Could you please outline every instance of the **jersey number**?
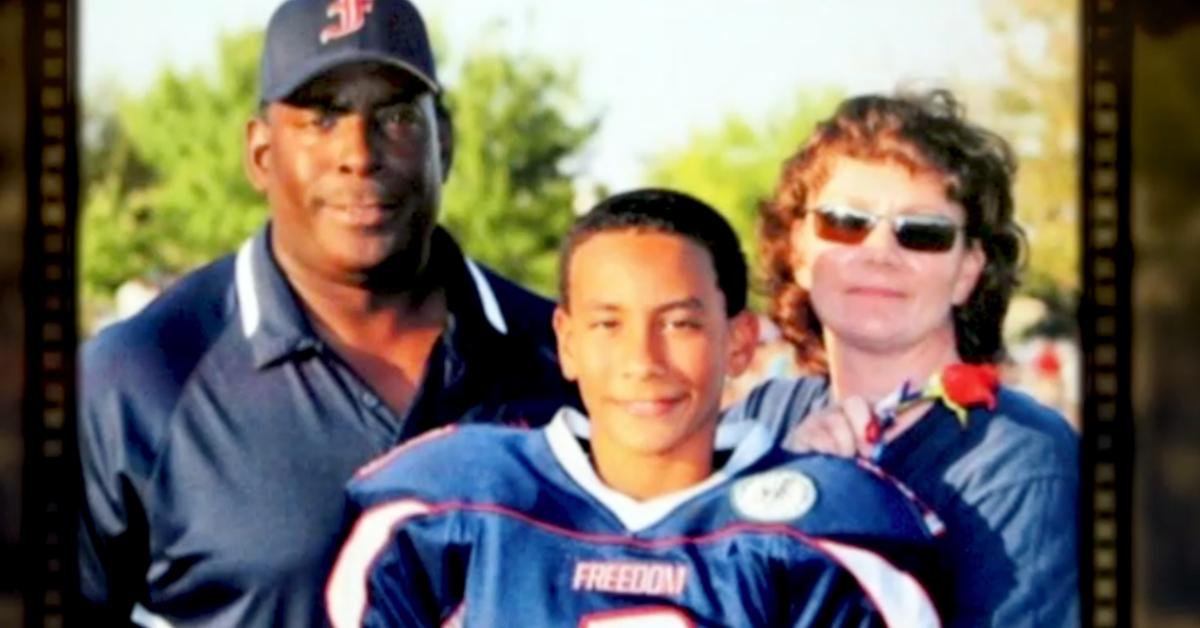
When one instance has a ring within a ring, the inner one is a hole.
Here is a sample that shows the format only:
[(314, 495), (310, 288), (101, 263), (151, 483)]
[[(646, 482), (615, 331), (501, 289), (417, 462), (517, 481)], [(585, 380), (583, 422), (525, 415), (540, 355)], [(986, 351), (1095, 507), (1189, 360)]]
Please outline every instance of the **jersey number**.
[(593, 613), (584, 616), (579, 623), (579, 628), (694, 628), (695, 624), (691, 620), (684, 612), (678, 609), (666, 606), (646, 606), (618, 610)]

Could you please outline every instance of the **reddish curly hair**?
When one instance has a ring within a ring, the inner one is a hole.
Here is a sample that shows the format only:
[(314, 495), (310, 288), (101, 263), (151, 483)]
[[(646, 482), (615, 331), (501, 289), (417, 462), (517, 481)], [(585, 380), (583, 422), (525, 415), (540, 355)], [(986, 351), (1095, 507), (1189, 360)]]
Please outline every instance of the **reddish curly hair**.
[(946, 89), (921, 94), (873, 95), (845, 99), (830, 118), (819, 123), (806, 143), (785, 162), (774, 196), (761, 207), (759, 224), (763, 287), (769, 298), (768, 314), (794, 348), (797, 364), (811, 372), (828, 372), (821, 327), (811, 304), (809, 294), (794, 281), (793, 268), (800, 252), (792, 249), (790, 234), (793, 224), (807, 207), (808, 197), (828, 180), (830, 165), (837, 156), (899, 165), (914, 173), (934, 171), (944, 178), (947, 198), (960, 204), (966, 213), (965, 232), (968, 244), (978, 243), (988, 258), (980, 278), (965, 304), (952, 308), (958, 352), (966, 362), (996, 362), (1005, 355), (1001, 330), (1004, 314), (1018, 281), (1025, 235), (1014, 219), (1012, 185), (1017, 165), (1012, 152), (1004, 138), (964, 120), (963, 108)]

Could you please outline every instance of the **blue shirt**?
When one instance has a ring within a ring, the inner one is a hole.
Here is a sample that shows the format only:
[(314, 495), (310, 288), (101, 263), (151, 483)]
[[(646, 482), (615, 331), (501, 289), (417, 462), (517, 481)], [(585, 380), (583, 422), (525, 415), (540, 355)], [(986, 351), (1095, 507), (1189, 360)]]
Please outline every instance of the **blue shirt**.
[[(938, 625), (933, 604), (916, 579), (889, 560), (911, 565), (928, 556), (932, 537), (922, 510), (889, 479), (842, 458), (792, 454), (777, 448), (778, 427), (751, 421), (721, 425), (717, 445), (736, 445), (721, 468), (696, 486), (639, 502), (606, 486), (595, 472), (581, 443), (589, 425), (582, 415), (567, 409), (541, 431), (485, 426), (455, 427), (405, 445), (364, 470), (349, 487), (351, 498), (363, 511), (343, 549), (329, 583), (328, 604), (335, 626), (601, 626), (619, 618), (625, 625), (778, 626), (894, 626), (908, 628)], [(471, 476), (454, 471), (465, 463), (475, 471)]]
[(543, 424), (561, 404), (575, 402), (573, 389), (561, 380), (549, 325), (552, 305), (466, 259), (447, 233), (435, 232), (430, 263), (444, 286), (449, 313), (448, 326), (433, 349), (421, 387), (409, 411), (398, 417), (315, 333), (269, 249), (266, 228), (230, 256), (191, 274), (134, 318), (104, 331), (83, 350), (79, 428), (86, 501), (82, 514), (79, 545), (82, 595), (97, 608), (89, 619), (102, 626), (132, 620), (146, 624), (161, 618), (175, 625), (246, 626), (324, 624), (321, 591), (344, 527), (344, 485), (356, 468), (412, 436), (458, 420)]
[[(1079, 478), (1078, 437), (1061, 416), (1022, 393), (1001, 386), (995, 410), (971, 409), (965, 429), (950, 410), (939, 404), (884, 449), (879, 465), (913, 490), (946, 524), (946, 534), (937, 540), (940, 581), (933, 584), (948, 626), (1078, 626), (1080, 617), (1078, 583), (1077, 522)], [(771, 380), (750, 393), (745, 400), (729, 410), (729, 418), (752, 416), (794, 424), (827, 403), (823, 379)]]

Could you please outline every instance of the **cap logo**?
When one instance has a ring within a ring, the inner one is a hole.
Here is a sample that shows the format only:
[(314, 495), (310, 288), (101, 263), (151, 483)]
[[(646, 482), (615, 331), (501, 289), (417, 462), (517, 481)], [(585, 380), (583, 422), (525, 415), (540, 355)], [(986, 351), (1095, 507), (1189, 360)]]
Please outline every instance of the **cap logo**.
[(359, 30), (364, 26), (366, 14), (373, 10), (373, 0), (333, 0), (327, 9), (327, 16), (332, 18), (337, 16), (338, 22), (327, 26), (320, 32), (320, 43), (325, 44), (332, 40), (347, 36)]

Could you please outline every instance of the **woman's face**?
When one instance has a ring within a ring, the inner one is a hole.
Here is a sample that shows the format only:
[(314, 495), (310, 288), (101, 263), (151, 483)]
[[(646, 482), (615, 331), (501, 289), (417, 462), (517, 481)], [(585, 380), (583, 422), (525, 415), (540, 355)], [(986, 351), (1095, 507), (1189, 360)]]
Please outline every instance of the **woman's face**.
[[(792, 224), (795, 280), (810, 292), (811, 302), (824, 330), (826, 346), (836, 343), (872, 353), (895, 353), (919, 350), (934, 342), (955, 346), (952, 306), (966, 302), (984, 266), (985, 256), (978, 244), (967, 246), (961, 227), (966, 219), (963, 208), (946, 197), (944, 177), (933, 171), (912, 172), (901, 164), (835, 156), (824, 184), (810, 195), (804, 216)], [(845, 229), (840, 242), (815, 208), (832, 208), (840, 217), (853, 219), (856, 209), (881, 218), (859, 243), (846, 242)], [(916, 241), (930, 243), (930, 222), (934, 229), (954, 224), (953, 244), (945, 251), (916, 250), (902, 246), (893, 230), (901, 216), (920, 227), (910, 232)]]

